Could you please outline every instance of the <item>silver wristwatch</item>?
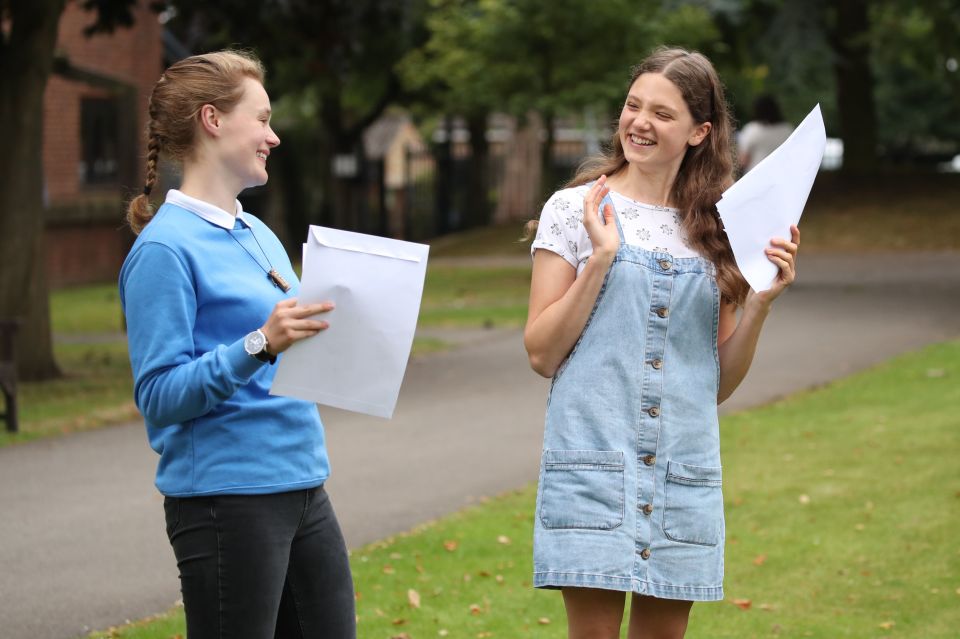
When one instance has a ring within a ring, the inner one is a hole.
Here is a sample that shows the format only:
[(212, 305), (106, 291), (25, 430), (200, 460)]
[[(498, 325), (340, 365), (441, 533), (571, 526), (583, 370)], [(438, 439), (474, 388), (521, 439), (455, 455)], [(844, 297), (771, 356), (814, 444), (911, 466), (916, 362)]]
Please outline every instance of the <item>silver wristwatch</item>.
[(267, 349), (268, 343), (266, 336), (259, 328), (245, 336), (244, 341), (244, 347), (246, 352), (251, 356), (262, 362), (273, 364), (276, 360), (276, 356), (269, 353)]

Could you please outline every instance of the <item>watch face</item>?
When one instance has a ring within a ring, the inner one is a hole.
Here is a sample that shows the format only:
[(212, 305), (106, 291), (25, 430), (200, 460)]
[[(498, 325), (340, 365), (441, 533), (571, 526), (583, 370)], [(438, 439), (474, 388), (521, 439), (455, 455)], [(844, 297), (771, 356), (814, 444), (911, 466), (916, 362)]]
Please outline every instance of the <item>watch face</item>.
[(247, 353), (251, 355), (255, 355), (263, 351), (266, 341), (265, 336), (259, 331), (254, 331), (246, 336), (244, 342), (244, 346)]

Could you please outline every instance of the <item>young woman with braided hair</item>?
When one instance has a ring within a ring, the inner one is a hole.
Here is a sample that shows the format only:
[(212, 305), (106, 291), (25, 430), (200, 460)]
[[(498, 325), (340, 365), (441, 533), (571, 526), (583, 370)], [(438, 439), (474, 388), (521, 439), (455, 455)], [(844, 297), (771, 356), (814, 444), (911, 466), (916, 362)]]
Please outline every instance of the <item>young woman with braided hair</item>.
[[(269, 639), (276, 637), (355, 638), (354, 592), (344, 540), (323, 485), (330, 473), (323, 428), (315, 404), (268, 394), (278, 356), (293, 343), (324, 330), (328, 323), (312, 318), (333, 308), (330, 303), (296, 306), (298, 280), (277, 237), (235, 199), (243, 189), (267, 183), (267, 158), (280, 141), (270, 126), (271, 109), (260, 62), (247, 53), (224, 51), (182, 59), (164, 72), (151, 93), (146, 186), (130, 204), (127, 219), (138, 236), (120, 272), (120, 294), (127, 321), (136, 403), (145, 419), (150, 444), (160, 456), (155, 484), (164, 496), (167, 533), (178, 562), (189, 639), (221, 637)], [(182, 183), (155, 213), (149, 202), (161, 156), (182, 167)]]
[(525, 345), (534, 370), (553, 379), (548, 401), (534, 535), (534, 587), (562, 589), (571, 639), (619, 638), (626, 593), (631, 593), (629, 639), (678, 639), (684, 636), (692, 601), (722, 600), (724, 530), (717, 404), (730, 396), (748, 371), (762, 326), (774, 300), (794, 280), (799, 231), (793, 226), (791, 239), (773, 238), (766, 254), (781, 270), (771, 289), (758, 293), (751, 291), (736, 266), (714, 204), (732, 181), (731, 126), (722, 87), (711, 62), (698, 53), (665, 48), (656, 50), (634, 70), (610, 152), (586, 162), (569, 185), (546, 202), (533, 246), (534, 260)]

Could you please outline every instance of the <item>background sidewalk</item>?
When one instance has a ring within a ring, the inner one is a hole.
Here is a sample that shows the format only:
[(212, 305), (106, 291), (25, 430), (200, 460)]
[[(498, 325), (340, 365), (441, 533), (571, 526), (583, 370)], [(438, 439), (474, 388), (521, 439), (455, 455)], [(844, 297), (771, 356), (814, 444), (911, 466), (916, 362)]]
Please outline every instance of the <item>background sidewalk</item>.
[[(60, 639), (164, 610), (179, 597), (175, 563), (163, 531), (162, 499), (152, 485), (156, 457), (148, 447), (140, 423), (0, 449), (0, 567), (0, 623), (5, 636)], [(411, 361), (394, 420), (390, 422), (326, 408), (320, 410), (327, 426), (334, 475), (328, 485), (351, 548), (399, 532), (476, 500), (536, 480), (547, 382), (529, 371), (518, 331), (457, 332), (460, 348)], [(829, 381), (923, 344), (960, 335), (960, 253), (837, 256), (809, 255), (801, 257), (799, 283), (778, 303), (765, 329), (754, 368), (733, 399), (722, 406), (725, 412), (772, 400), (777, 396)]]

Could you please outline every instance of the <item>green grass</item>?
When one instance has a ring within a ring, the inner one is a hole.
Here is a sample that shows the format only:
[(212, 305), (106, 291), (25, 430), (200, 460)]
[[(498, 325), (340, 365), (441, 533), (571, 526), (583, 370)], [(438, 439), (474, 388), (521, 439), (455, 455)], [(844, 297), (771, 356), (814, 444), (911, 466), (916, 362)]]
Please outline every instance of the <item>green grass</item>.
[(73, 432), (137, 419), (138, 413), (132, 400), (132, 382), (126, 344), (122, 340), (94, 344), (57, 344), (55, 348), (56, 356), (64, 374), (62, 378), (53, 381), (20, 383), (18, 388), (20, 432), (14, 435), (0, 431), (0, 446), (16, 442), (23, 442), (47, 436)]
[(419, 321), (421, 327), (446, 327), (451, 328), (505, 326), (520, 327), (526, 319), (531, 269), (529, 265), (513, 267), (477, 267), (440, 265), (428, 267)]
[[(55, 338), (55, 355), (64, 373), (61, 379), (38, 383), (20, 383), (20, 433), (14, 435), (0, 431), (0, 446), (138, 419), (138, 413), (132, 400), (132, 381), (117, 289), (110, 284), (71, 288), (54, 291), (51, 296), (51, 319)], [(439, 266), (430, 268), (425, 285), (420, 325), (429, 328), (462, 328), (521, 325), (525, 320), (530, 268), (478, 268)], [(412, 355), (418, 357), (450, 349), (452, 344), (439, 337), (419, 337), (414, 340)]]
[[(722, 429), (727, 517), (726, 601), (694, 606), (689, 639), (776, 637), (953, 638), (960, 623), (960, 550), (954, 540), (960, 523), (960, 477), (956, 462), (960, 409), (960, 340), (896, 359), (873, 370), (763, 408), (723, 418)], [(535, 487), (530, 486), (352, 553), (361, 639), (456, 637), (565, 637), (565, 619), (559, 594), (531, 589), (531, 542)], [(93, 637), (164, 639), (183, 633), (182, 610), (168, 613), (162, 626), (152, 623)], [(419, 608), (411, 605), (411, 590), (419, 596)]]

